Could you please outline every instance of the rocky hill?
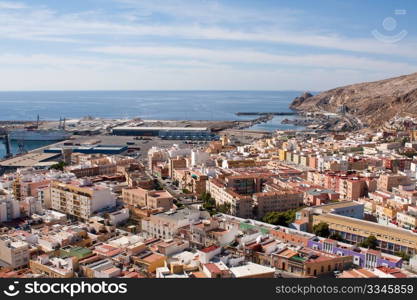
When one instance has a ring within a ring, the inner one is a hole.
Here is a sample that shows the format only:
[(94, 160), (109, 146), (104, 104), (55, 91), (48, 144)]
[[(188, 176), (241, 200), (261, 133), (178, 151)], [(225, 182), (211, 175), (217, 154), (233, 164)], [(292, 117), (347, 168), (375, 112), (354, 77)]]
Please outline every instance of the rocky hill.
[(295, 110), (307, 112), (320, 111), (324, 111), (338, 113), (342, 112), (349, 115), (355, 116), (362, 121), (363, 124), (370, 127), (379, 127), (396, 116), (417, 116), (417, 73), (413, 74), (389, 79), (373, 82), (355, 84), (330, 90), (313, 96), (312, 94), (306, 93), (294, 99), (290, 107)]

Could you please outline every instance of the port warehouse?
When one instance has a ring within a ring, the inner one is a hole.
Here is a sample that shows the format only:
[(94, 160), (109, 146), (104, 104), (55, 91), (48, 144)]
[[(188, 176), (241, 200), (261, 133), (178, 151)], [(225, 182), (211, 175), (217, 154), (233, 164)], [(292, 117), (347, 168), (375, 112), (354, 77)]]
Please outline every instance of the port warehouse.
[(202, 127), (116, 127), (111, 130), (114, 135), (125, 136), (150, 136), (159, 137), (163, 139), (201, 140), (217, 140), (218, 136), (212, 133), (208, 128)]
[(54, 147), (48, 148), (44, 150), (44, 153), (61, 153), (63, 149), (71, 149), (73, 153), (94, 154), (110, 154), (108, 155), (120, 154), (128, 150), (128, 146), (118, 145), (100, 145), (98, 146), (93, 147), (77, 146), (66, 146), (63, 148), (58, 147)]

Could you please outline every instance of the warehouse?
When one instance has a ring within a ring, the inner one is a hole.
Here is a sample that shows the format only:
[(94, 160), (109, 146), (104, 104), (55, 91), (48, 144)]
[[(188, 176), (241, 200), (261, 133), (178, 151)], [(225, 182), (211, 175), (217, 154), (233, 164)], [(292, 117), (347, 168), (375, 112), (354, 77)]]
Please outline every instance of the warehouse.
[[(128, 146), (118, 145), (100, 145), (92, 147), (80, 146), (72, 146), (70, 147), (66, 146), (66, 149), (71, 149), (73, 153), (95, 154), (105, 154), (110, 155), (121, 154), (128, 150)], [(62, 152), (62, 148), (58, 147), (52, 147), (44, 150), (44, 153), (60, 153)]]
[(112, 131), (113, 135), (132, 136), (152, 136), (159, 137), (163, 139), (186, 140), (213, 140), (218, 139), (216, 135), (211, 133), (209, 129), (205, 127), (115, 127)]

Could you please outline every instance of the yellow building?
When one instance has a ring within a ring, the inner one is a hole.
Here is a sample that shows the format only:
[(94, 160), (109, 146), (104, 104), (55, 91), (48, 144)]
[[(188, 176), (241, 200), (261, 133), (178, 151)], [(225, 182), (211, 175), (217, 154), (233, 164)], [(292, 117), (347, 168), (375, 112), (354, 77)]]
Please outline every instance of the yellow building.
[(137, 256), (133, 257), (133, 259), (135, 263), (144, 267), (145, 267), (147, 273), (153, 273), (155, 272), (157, 268), (164, 267), (166, 262), (166, 257), (163, 255), (158, 253), (148, 252)]
[(410, 231), (399, 228), (388, 227), (386, 226), (371, 222), (329, 213), (330, 214), (314, 215), (313, 218), (313, 225), (323, 222), (328, 224), (330, 231), (339, 233), (343, 239), (350, 243), (354, 244), (359, 243), (368, 237), (372, 235), (376, 237), (379, 243), (379, 249), (383, 252), (393, 254), (403, 251), (411, 255), (417, 254), (417, 234)]
[(287, 156), (287, 151), (283, 149), (279, 149), (279, 160), (281, 161), (285, 161)]

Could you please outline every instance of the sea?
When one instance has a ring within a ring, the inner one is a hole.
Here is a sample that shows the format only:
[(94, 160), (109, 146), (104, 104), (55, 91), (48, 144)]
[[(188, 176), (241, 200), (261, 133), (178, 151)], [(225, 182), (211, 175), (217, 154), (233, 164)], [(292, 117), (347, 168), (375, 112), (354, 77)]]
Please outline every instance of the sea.
[[(35, 121), (39, 114), (41, 120), (58, 120), (62, 117), (69, 119), (89, 116), (114, 119), (138, 117), (147, 120), (241, 120), (252, 119), (257, 116), (237, 116), (236, 112), (290, 112), (289, 105), (294, 98), (300, 95), (302, 91), (39, 91), (35, 92), (0, 92), (0, 120), (10, 120)], [(293, 116), (276, 116), (270, 122), (256, 125), (250, 129), (272, 131), (278, 129), (298, 129), (303, 128), (287, 124), (281, 124), (282, 120), (294, 118)], [(45, 142), (25, 142), (24, 148), (28, 151), (45, 145)], [(5, 155), (4, 146), (0, 139), (0, 158)], [(13, 153), (18, 153), (19, 149), (17, 143), (12, 142)]]

